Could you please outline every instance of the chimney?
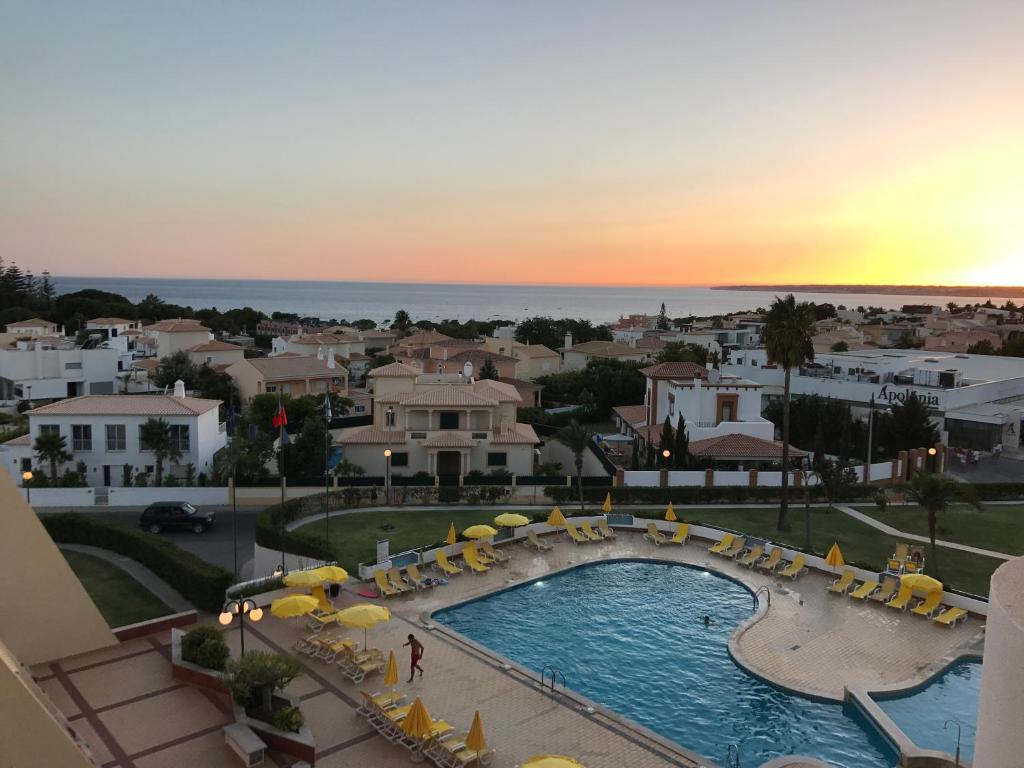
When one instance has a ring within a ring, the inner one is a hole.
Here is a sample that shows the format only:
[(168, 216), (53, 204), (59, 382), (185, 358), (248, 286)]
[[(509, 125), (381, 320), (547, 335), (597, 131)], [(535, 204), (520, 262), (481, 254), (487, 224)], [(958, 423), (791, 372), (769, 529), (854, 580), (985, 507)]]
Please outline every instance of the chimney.
[(173, 396), (177, 398), (185, 398), (186, 396), (185, 383), (180, 378), (174, 382), (174, 387)]
[(327, 358), (327, 367), (333, 370), (336, 366), (336, 361), (333, 349), (333, 347), (328, 347), (326, 352)]
[(318, 347), (317, 356), (318, 360), (324, 360), (324, 349), (322, 345)]
[(573, 338), (571, 333), (566, 333), (564, 339), (564, 348), (571, 348), (573, 345)]

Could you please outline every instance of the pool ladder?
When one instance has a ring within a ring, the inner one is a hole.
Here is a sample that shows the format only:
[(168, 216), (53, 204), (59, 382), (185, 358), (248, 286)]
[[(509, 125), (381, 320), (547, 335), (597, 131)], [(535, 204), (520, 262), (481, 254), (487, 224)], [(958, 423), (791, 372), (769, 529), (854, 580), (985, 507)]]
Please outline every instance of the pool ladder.
[(771, 608), (771, 593), (769, 588), (767, 585), (763, 585), (755, 591), (753, 596), (754, 610), (757, 610), (758, 600), (758, 596), (762, 593), (766, 594), (768, 608)]
[(740, 757), (740, 749), (738, 744), (729, 744), (727, 754), (727, 764), (726, 768), (741, 768)]
[(543, 690), (545, 686), (549, 672), (551, 677), (550, 687), (552, 692), (555, 692), (556, 679), (560, 677), (563, 688), (567, 687), (566, 677), (562, 671), (551, 665), (546, 665), (542, 670), (540, 680), (540, 686)]

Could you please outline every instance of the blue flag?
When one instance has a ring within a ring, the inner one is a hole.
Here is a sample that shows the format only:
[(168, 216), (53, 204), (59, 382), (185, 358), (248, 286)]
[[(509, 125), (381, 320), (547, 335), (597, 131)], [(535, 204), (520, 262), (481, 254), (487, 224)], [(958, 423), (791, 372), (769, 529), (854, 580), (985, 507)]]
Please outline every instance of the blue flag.
[(285, 429), (281, 429), (280, 440), (281, 447), (287, 446), (290, 442), (288, 433)]
[(235, 429), (235, 412), (233, 406), (229, 403), (226, 413), (226, 431), (229, 436), (233, 436)]

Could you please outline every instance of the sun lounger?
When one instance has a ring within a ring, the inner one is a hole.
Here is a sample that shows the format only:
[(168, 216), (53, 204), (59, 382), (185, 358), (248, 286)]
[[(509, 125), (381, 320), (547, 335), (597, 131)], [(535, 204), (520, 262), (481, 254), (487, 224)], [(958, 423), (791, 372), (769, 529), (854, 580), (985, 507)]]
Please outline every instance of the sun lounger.
[(886, 566), (886, 572), (896, 575), (900, 575), (903, 570), (904, 561), (889, 559)]
[(474, 574), (487, 572), (490, 569), (479, 560), (475, 546), (470, 542), (464, 549), (462, 553), (463, 560)]
[(708, 549), (708, 553), (718, 554), (722, 552), (732, 545), (735, 537), (730, 533), (725, 533), (722, 538), (717, 544), (711, 545)]
[(659, 531), (655, 522), (651, 522), (647, 524), (647, 530), (643, 537), (658, 546), (667, 541), (667, 537)]
[(541, 541), (533, 530), (529, 530), (527, 533), (527, 538), (526, 542), (528, 546), (532, 546), (537, 552), (548, 552), (554, 547)]
[(886, 576), (880, 589), (869, 596), (870, 599), (881, 603), (886, 603), (897, 591), (899, 584), (898, 580), (891, 576)]
[(893, 608), (898, 610), (905, 611), (912, 599), (913, 592), (910, 587), (901, 587), (896, 597), (884, 604), (888, 607)]
[(891, 559), (902, 562), (908, 558), (909, 552), (909, 545), (905, 543), (900, 543), (896, 545), (896, 549)]
[(336, 621), (336, 613), (324, 615), (310, 615), (307, 624), (309, 630), (313, 633), (319, 633), (329, 626), (332, 626)]
[(689, 538), (689, 523), (679, 522), (672, 537), (664, 543), (675, 544), (683, 546)]
[(382, 671), (385, 665), (385, 661), (382, 655), (373, 654), (368, 652), (361, 654), (354, 653), (349, 649), (345, 649), (339, 654), (336, 665), (343, 675), (356, 684), (361, 683), (367, 675)]
[(916, 573), (921, 570), (921, 566), (913, 560), (906, 560), (903, 564), (905, 573)]
[(941, 603), (943, 596), (942, 591), (935, 591), (929, 593), (923, 601), (918, 605), (911, 609), (911, 613), (927, 617), (931, 617), (936, 611), (941, 610)]
[(423, 589), (430, 588), (435, 585), (423, 577), (420, 573), (417, 564), (410, 564), (406, 569), (405, 581), (411, 586), (417, 589)]
[(488, 766), (493, 760), (494, 750), (489, 749), (478, 753), (466, 748), (465, 743), (466, 734), (452, 735), (447, 738), (434, 739), (424, 747), (424, 755), (441, 768), (464, 768), (473, 764), (479, 759), (479, 765)]
[(853, 591), (847, 594), (850, 598), (858, 600), (863, 600), (871, 595), (879, 586), (879, 582), (872, 580), (868, 580), (864, 582)]
[(384, 570), (376, 570), (374, 573), (374, 579), (379, 592), (382, 598), (390, 597), (399, 594), (399, 590), (392, 586), (388, 581)]
[(840, 577), (832, 582), (832, 584), (826, 587), (827, 591), (837, 594), (845, 594), (852, 586), (856, 577), (852, 570), (846, 569)]
[(510, 559), (508, 555), (494, 547), (492, 543), (488, 541), (482, 541), (481, 545), (483, 552), (499, 565), (507, 564)]
[(602, 541), (604, 537), (593, 529), (589, 521), (583, 521), (581, 524), (581, 530), (582, 534), (592, 541)]
[(395, 589), (400, 593), (413, 591), (414, 587), (407, 585), (402, 578), (399, 569), (394, 567), (387, 570), (386, 574), (388, 582)]
[(799, 554), (794, 557), (793, 561), (780, 571), (779, 576), (788, 577), (794, 580), (801, 574), (806, 571), (806, 558), (803, 554)]
[(370, 694), (364, 690), (360, 690), (360, 694), (362, 703), (357, 710), (357, 714), (369, 717), (375, 709), (379, 708), (385, 710), (397, 708), (398, 705), (405, 699), (405, 695), (394, 691)]
[(756, 565), (758, 569), (763, 570), (769, 573), (773, 572), (779, 565), (782, 561), (781, 557), (782, 553), (782, 549), (780, 547), (776, 546), (771, 552), (770, 554), (760, 560)]
[(751, 548), (748, 553), (737, 560), (738, 563), (752, 568), (755, 563), (763, 557), (764, 549), (764, 544), (758, 544)]
[(616, 538), (616, 533), (611, 528), (608, 523), (607, 518), (603, 517), (598, 520), (598, 528), (601, 534), (607, 539), (612, 539)]
[(446, 575), (453, 575), (462, 573), (463, 569), (449, 561), (444, 551), (439, 549), (436, 553), (435, 558), (435, 566)]
[(351, 649), (355, 646), (355, 642), (348, 638), (342, 638), (329, 643), (321, 643), (314, 657), (328, 663), (332, 663), (346, 650)]
[(590, 541), (578, 531), (573, 523), (567, 520), (565, 523), (565, 529), (574, 544), (588, 543)]
[(746, 537), (739, 537), (734, 540), (731, 546), (719, 553), (720, 555), (731, 559), (736, 557), (746, 549)]
[(969, 614), (965, 609), (955, 607), (948, 608), (933, 618), (933, 621), (939, 624), (951, 627), (955, 626), (958, 621), (966, 622)]
[(341, 639), (340, 635), (328, 634), (316, 634), (314, 633), (296, 644), (295, 649), (298, 652), (309, 656), (314, 657), (320, 652), (320, 649)]
[[(484, 552), (481, 541), (481, 545), (471, 542), (476, 554), (476, 558), (479, 563), (486, 566), (490, 566), (496, 564), (497, 560)], [(463, 557), (466, 555), (463, 551)]]

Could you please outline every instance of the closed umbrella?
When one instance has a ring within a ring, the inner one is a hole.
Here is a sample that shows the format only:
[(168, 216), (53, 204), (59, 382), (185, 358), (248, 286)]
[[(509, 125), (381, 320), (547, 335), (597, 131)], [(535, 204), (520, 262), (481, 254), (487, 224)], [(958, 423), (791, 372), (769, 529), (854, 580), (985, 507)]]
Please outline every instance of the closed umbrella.
[(612, 502), (610, 492), (607, 492), (602, 508), (602, 510), (605, 514), (609, 514), (612, 510)]
[(564, 527), (566, 520), (560, 509), (556, 505), (553, 509), (546, 522), (553, 527)]
[(392, 686), (392, 693), (394, 693), (394, 687), (399, 683), (399, 677), (398, 666), (394, 651), (390, 650), (389, 656), (385, 672), (384, 681), (385, 685)]
[(462, 533), (463, 536), (470, 539), (479, 539), (497, 535), (497, 530), (490, 526), (483, 524), (478, 524), (465, 529)]
[(667, 521), (672, 522), (676, 522), (677, 518), (671, 500), (667, 507), (664, 518)]
[(520, 768), (586, 768), (575, 759), (569, 757), (558, 755), (540, 755), (529, 758), (527, 762), (521, 765)]
[(453, 521), (450, 525), (445, 541), (447, 545), (454, 545), (457, 540), (456, 530)]
[(487, 747), (479, 711), (476, 710), (470, 730), (465, 740), (465, 745), (467, 749), (477, 753), (477, 760), (479, 761), (480, 752), (484, 751)]
[(832, 567), (834, 571), (845, 564), (841, 551), (837, 543), (834, 543), (827, 554), (825, 560), (826, 564)]
[(271, 604), (271, 614), (276, 617), (283, 618), (290, 618), (307, 615), (315, 610), (319, 604), (317, 599), (308, 595), (290, 595), (274, 600)]
[(389, 609), (384, 606), (362, 603), (343, 609), (335, 614), (339, 623), (348, 627), (364, 629), (364, 648), (366, 647), (367, 629), (372, 627), (379, 623), (389, 621), (391, 617)]
[(495, 525), (502, 527), (511, 527), (513, 528), (528, 525), (530, 521), (526, 516), (514, 513), (503, 513), (494, 518)]
[(425, 706), (419, 697), (417, 697), (402, 722), (401, 728), (408, 735), (420, 741), (427, 739), (432, 735), (433, 724), (433, 720)]

